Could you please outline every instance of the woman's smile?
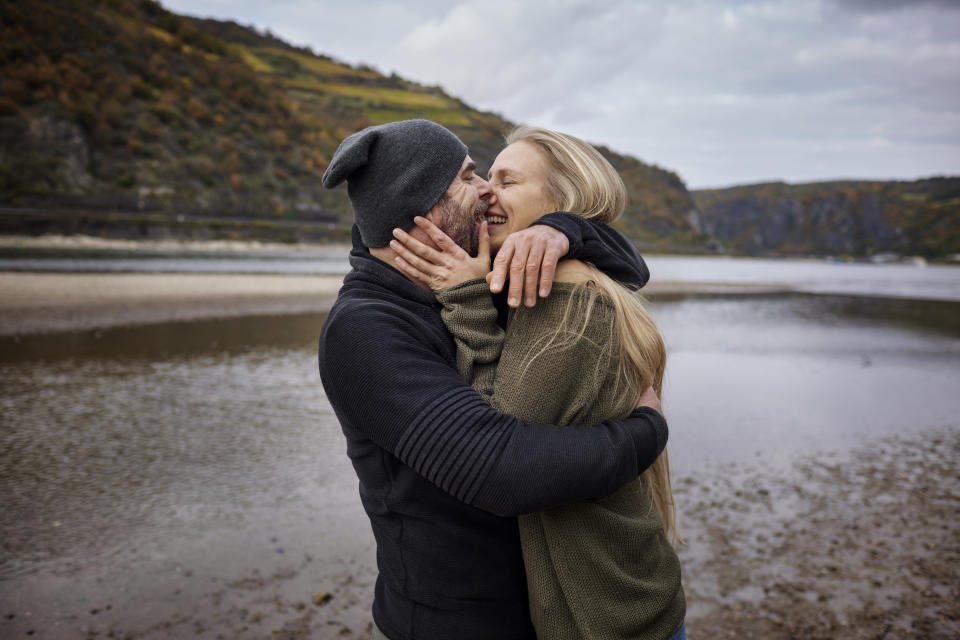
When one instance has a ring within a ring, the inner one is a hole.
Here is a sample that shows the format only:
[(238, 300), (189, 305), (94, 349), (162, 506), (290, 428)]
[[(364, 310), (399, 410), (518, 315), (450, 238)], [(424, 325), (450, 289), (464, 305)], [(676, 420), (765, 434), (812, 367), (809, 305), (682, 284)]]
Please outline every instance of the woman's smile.
[(481, 215), (481, 221), (485, 221), (491, 226), (505, 224), (507, 221), (507, 216), (502, 215), (488, 210), (486, 213)]

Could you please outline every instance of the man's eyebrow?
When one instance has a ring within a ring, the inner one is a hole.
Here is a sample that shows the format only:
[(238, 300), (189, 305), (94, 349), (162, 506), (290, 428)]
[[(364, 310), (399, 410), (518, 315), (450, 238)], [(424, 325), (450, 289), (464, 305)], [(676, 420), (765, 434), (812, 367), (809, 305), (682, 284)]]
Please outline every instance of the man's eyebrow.
[(469, 163), (463, 168), (462, 173), (471, 173), (475, 171), (478, 165), (474, 162), (472, 161)]

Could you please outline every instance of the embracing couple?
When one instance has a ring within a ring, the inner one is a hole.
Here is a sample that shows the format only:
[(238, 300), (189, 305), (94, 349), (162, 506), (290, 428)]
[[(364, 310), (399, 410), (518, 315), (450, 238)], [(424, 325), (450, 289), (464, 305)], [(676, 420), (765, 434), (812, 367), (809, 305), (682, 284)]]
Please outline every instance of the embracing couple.
[(477, 175), (466, 146), (447, 129), (423, 119), (372, 126), (344, 139), (323, 177), (328, 188), (346, 181), (355, 216), (350, 270), (320, 337), (319, 362), (324, 388), (341, 424), (377, 545), (378, 577), (375, 588), (373, 637), (392, 640), (471, 639), (683, 639), (685, 607), (679, 561), (671, 543), (677, 532), (665, 447), (668, 431), (658, 401), (666, 354), (657, 328), (631, 290), (644, 286), (650, 273), (627, 239), (608, 226), (625, 209), (626, 191), (617, 173), (593, 147), (571, 136), (527, 126), (514, 131), (491, 168), (488, 181)]

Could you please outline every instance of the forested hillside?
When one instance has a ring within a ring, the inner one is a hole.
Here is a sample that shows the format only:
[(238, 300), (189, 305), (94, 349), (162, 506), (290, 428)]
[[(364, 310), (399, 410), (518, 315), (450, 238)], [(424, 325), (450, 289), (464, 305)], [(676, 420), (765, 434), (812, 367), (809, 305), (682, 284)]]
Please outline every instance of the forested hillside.
[[(42, 210), (26, 217), (6, 211), (0, 231), (77, 231), (124, 235), (184, 233), (302, 238), (343, 237), (351, 216), (345, 190), (323, 190), (319, 180), (341, 138), (365, 126), (412, 117), (428, 118), (449, 127), (465, 140), (484, 172), (501, 146), (504, 132), (514, 125), (495, 114), (476, 111), (437, 87), (427, 87), (363, 67), (354, 67), (234, 23), (177, 16), (151, 0), (34, 0), (28, 2), (0, 1), (0, 206)], [(701, 251), (709, 240), (691, 228), (692, 197), (676, 174), (604, 150), (622, 173), (630, 191), (630, 207), (620, 226), (642, 244)]]

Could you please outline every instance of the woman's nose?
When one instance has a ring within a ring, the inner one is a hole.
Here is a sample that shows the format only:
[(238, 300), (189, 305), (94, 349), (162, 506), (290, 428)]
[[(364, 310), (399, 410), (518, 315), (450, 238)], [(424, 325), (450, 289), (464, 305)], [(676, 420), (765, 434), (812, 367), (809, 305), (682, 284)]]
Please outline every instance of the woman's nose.
[(497, 201), (495, 193), (492, 189), (486, 191), (482, 191), (479, 195), (480, 200), (486, 203), (486, 205), (488, 208), (496, 204)]

